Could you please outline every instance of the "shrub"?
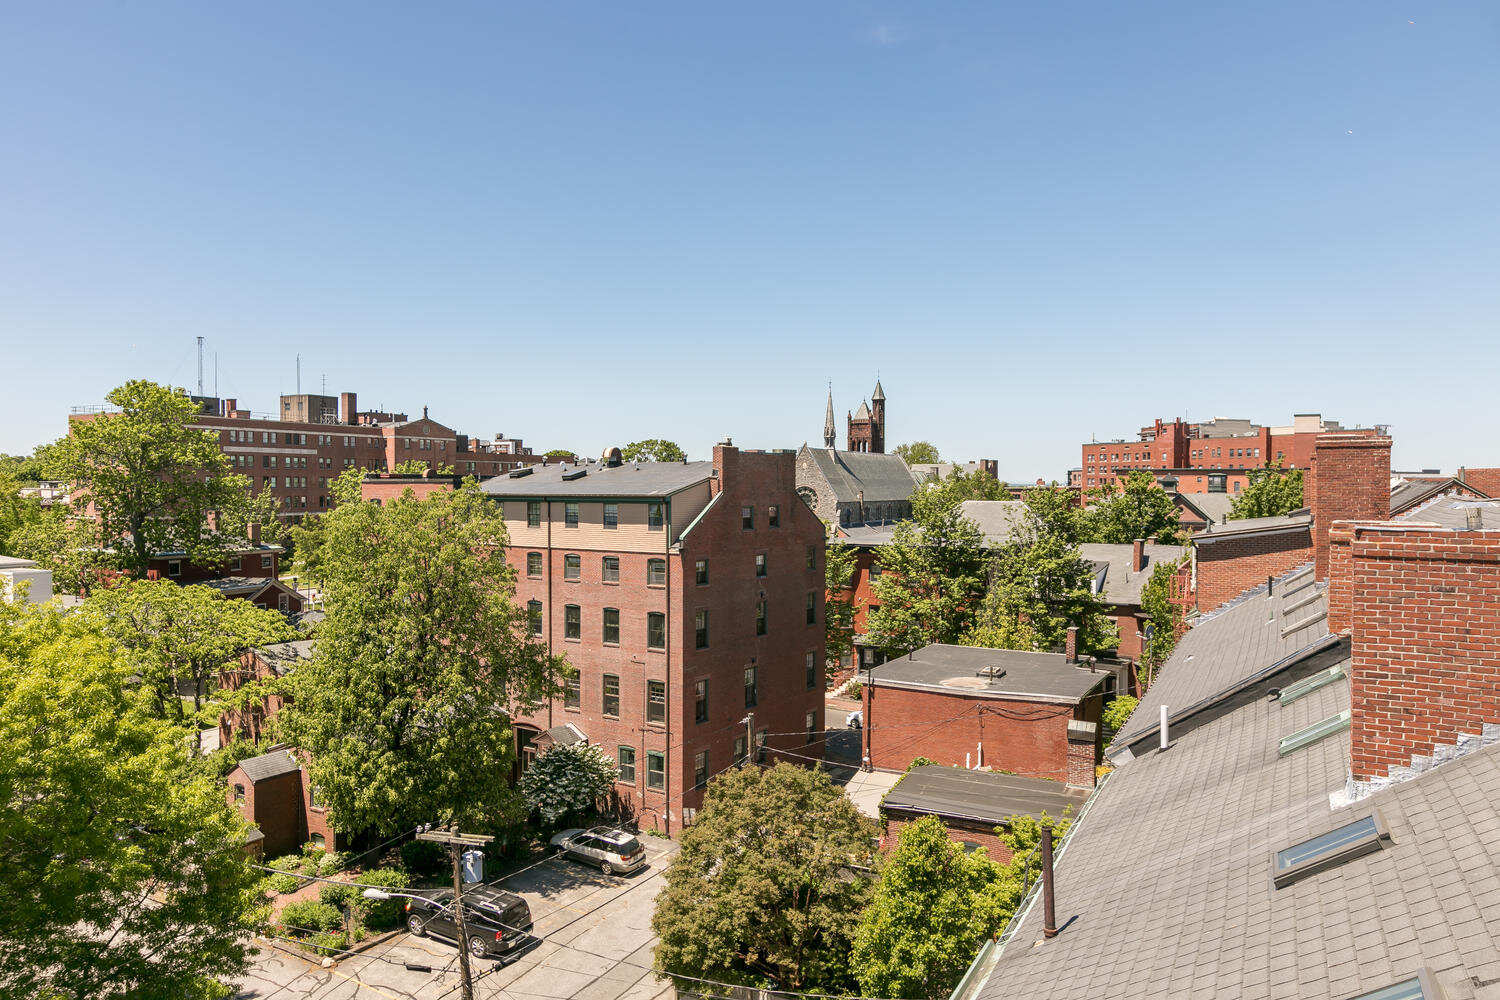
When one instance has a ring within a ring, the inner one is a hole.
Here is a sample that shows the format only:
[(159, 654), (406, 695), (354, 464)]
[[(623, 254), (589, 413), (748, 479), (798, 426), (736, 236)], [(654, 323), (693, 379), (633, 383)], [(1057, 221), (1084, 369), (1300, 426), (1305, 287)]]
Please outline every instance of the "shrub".
[(281, 894), (287, 894), (294, 893), (305, 884), (303, 880), (293, 875), (283, 873), (270, 876), (267, 881), (272, 891)]
[(340, 933), (325, 932), (314, 935), (303, 945), (318, 955), (327, 956), (339, 954), (345, 950), (346, 946), (344, 936)]
[(412, 840), (403, 844), (400, 850), (401, 862), (408, 872), (419, 875), (434, 875), (442, 867), (446, 854), (443, 845), (430, 841)]
[[(288, 904), (281, 912), (280, 922), (295, 935), (321, 931), (332, 931), (343, 927), (343, 915), (338, 907), (325, 902), (306, 900)], [(343, 940), (340, 933), (339, 940)]]
[(326, 876), (344, 869), (352, 858), (349, 852), (327, 852), (318, 858), (317, 874)]
[(286, 855), (268, 862), (266, 866), (274, 870), (282, 872), (295, 872), (300, 871), (303, 858), (299, 855)]
[(1124, 727), (1138, 704), (1138, 698), (1126, 695), (1115, 697), (1103, 711), (1102, 718), (1106, 733), (1106, 742), (1110, 739)]
[[(394, 926), (400, 922), (406, 901), (404, 897), (398, 897), (382, 901), (369, 900), (365, 922), (371, 929), (386, 929)], [(360, 881), (366, 885), (382, 887), (394, 890), (404, 890), (410, 886), (410, 877), (404, 872), (393, 869), (376, 869), (365, 872)]]
[(362, 890), (348, 883), (325, 883), (320, 886), (319, 893), (320, 902), (340, 907), (357, 903), (361, 900), (360, 894)]

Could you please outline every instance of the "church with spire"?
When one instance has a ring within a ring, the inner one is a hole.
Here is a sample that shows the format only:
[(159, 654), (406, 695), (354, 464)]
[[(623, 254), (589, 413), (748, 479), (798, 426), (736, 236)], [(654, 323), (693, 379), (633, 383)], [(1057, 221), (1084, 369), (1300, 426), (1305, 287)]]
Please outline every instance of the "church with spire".
[(916, 481), (900, 456), (886, 453), (886, 396), (878, 377), (872, 395), (854, 411), (846, 411), (845, 449), (839, 450), (832, 387), (827, 398), (821, 450), (804, 444), (798, 455), (797, 476), (798, 492), (820, 518), (830, 525), (845, 526), (887, 522), (910, 517), (910, 496)]

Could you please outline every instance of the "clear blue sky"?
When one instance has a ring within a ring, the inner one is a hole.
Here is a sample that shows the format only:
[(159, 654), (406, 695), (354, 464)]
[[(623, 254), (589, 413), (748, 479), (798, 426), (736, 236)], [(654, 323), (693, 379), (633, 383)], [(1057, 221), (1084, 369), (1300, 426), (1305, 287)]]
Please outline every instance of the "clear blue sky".
[(1500, 8), (1491, 3), (664, 3), (12, 3), (0, 6), (0, 417), (0, 451), (20, 452), (63, 433), (68, 406), (94, 402), (127, 377), (193, 384), (195, 335), (218, 355), (220, 393), (262, 411), (292, 389), (300, 351), (304, 390), (357, 390), (362, 405), (421, 410), (472, 435), (506, 434), (591, 454), (638, 437), (673, 437), (697, 458), (726, 433), (747, 447), (792, 447), (819, 439), (828, 380), (841, 419), (881, 377), (889, 397), (891, 444), (924, 437), (955, 458), (995, 457), (1008, 478), (1059, 477), (1079, 460), (1078, 442), (1130, 434), (1153, 417), (1228, 415), (1282, 424), (1296, 411), (1393, 426), (1396, 465), (1500, 465), (1491, 419), (1500, 341)]

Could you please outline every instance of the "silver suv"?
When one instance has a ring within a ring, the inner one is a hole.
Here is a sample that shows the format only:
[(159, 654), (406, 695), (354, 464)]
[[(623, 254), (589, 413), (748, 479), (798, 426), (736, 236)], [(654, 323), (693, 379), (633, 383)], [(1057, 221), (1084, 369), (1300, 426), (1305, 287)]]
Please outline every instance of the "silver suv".
[(596, 827), (587, 830), (578, 828), (563, 830), (552, 837), (551, 842), (559, 856), (567, 856), (586, 863), (598, 865), (605, 875), (633, 872), (646, 864), (646, 853), (643, 846), (635, 836), (624, 830), (606, 827)]

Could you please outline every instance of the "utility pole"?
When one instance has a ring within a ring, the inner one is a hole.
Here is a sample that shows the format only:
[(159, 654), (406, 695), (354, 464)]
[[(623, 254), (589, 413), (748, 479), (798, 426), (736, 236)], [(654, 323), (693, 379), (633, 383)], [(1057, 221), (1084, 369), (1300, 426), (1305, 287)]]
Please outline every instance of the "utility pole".
[(756, 751), (754, 743), (754, 713), (752, 710), (743, 720), (746, 726), (746, 754), (741, 766), (746, 766), (751, 762), (752, 758)]
[(472, 985), (467, 938), (462, 899), (462, 875), (460, 853), (461, 847), (480, 847), (492, 841), (494, 837), (436, 830), (416, 833), (416, 839), (441, 843), (448, 845), (453, 866), (454, 909), (458, 940), (459, 959), (463, 1000), (474, 1000)]

